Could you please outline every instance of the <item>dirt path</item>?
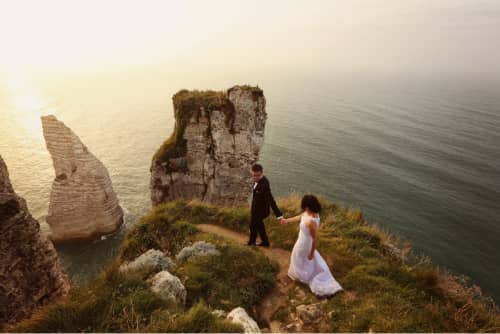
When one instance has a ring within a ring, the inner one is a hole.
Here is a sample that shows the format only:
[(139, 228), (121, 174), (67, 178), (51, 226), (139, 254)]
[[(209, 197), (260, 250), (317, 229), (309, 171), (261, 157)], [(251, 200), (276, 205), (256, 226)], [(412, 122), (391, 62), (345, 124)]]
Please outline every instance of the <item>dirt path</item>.
[[(288, 295), (289, 291), (293, 287), (293, 283), (287, 274), (290, 261), (290, 252), (280, 248), (267, 247), (258, 247), (258, 249), (264, 253), (269, 259), (276, 261), (279, 265), (277, 288), (261, 302), (257, 310), (261, 317), (269, 322), (271, 332), (280, 332), (287, 331), (283, 328), (283, 324), (278, 321), (271, 321), (270, 317), (281, 307), (287, 307)], [(202, 231), (216, 234), (233, 240), (244, 245), (248, 239), (247, 235), (218, 226), (209, 224), (198, 224), (197, 227)]]

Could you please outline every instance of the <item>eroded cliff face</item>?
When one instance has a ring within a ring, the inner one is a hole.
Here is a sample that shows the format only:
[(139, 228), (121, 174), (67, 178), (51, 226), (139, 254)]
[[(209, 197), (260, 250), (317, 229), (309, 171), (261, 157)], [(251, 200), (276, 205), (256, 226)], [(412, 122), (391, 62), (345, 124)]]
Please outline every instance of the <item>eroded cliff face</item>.
[(69, 283), (63, 271), (53, 244), (41, 235), (39, 223), (31, 215), (24, 200), (15, 193), (10, 181), (7, 167), (0, 155), (0, 331), (3, 324), (12, 323), (30, 316), (35, 309), (67, 293), (69, 289)]
[(116, 231), (123, 222), (123, 212), (120, 206), (107, 170), (103, 164), (93, 155), (74, 133), (71, 129), (51, 115), (42, 117), (42, 126), (47, 148), (52, 157), (56, 176), (52, 185), (47, 222), (51, 227), (50, 239), (56, 242), (91, 239)]
[(267, 115), (265, 109), (266, 101), (262, 90), (258, 87), (242, 86), (234, 86), (225, 92), (180, 90), (173, 98), (175, 118), (175, 131), (153, 157), (151, 169), (151, 180), (150, 185), (152, 204), (156, 205), (163, 202), (176, 199), (195, 199), (225, 206), (246, 206), (251, 188), (250, 166), (257, 161), (264, 138), (264, 132)]

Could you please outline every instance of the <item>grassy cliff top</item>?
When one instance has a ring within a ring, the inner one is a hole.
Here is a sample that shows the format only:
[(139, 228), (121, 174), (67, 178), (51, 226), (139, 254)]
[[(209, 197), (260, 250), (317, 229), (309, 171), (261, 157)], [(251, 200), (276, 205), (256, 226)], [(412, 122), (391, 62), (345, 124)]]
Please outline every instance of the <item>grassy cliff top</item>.
[[(99, 278), (86, 287), (73, 289), (68, 297), (42, 310), (31, 320), (22, 323), (15, 329), (25, 331), (192, 331), (235, 331), (234, 325), (213, 317), (210, 312), (215, 308), (228, 309), (240, 305), (251, 311), (276, 285), (276, 265), (260, 252), (210, 233), (202, 233), (196, 228), (196, 224), (214, 224), (247, 234), (249, 223), (249, 210), (240, 208), (223, 208), (195, 202), (174, 201), (157, 206), (130, 231), (114, 264)], [(318, 249), (329, 265), (333, 274), (345, 290), (324, 302), (320, 329), (333, 332), (366, 332), (370, 330), (384, 332), (500, 332), (500, 318), (497, 307), (490, 298), (482, 296), (479, 288), (468, 284), (465, 280), (433, 265), (428, 259), (413, 255), (408, 245), (377, 227), (366, 222), (360, 210), (341, 207), (322, 199), (321, 223), (318, 233)], [(205, 240), (215, 243), (221, 252), (220, 256), (202, 259), (178, 265), (174, 273), (182, 279), (188, 292), (186, 308), (172, 309), (157, 299), (145, 286), (144, 279), (148, 273), (118, 274), (115, 268), (122, 262), (133, 258), (151, 248), (159, 249), (169, 254), (176, 254), (180, 249), (196, 240)], [(291, 250), (298, 234), (297, 224), (279, 225), (273, 217), (269, 217), (265, 224), (273, 246)], [(282, 307), (270, 317), (287, 322), (288, 315), (294, 312), (299, 294), (303, 295), (300, 304), (318, 303), (317, 299), (305, 285), (294, 282), (295, 287)], [(300, 198), (294, 195), (278, 200), (278, 204), (286, 216), (299, 214)], [(263, 328), (267, 326), (258, 315), (250, 312)]]
[(221, 91), (205, 90), (207, 91), (193, 90), (188, 90), (184, 89), (174, 94), (172, 98), (176, 117), (191, 117), (193, 113), (202, 109), (209, 111), (214, 110), (220, 110), (226, 107), (227, 99), (226, 93)]
[(232, 90), (239, 89), (250, 91), (254, 97), (263, 96), (263, 91), (258, 86), (242, 85), (236, 85), (226, 91), (228, 92), (209, 90), (191, 90), (183, 89), (174, 94), (172, 98), (175, 112), (176, 112), (176, 118), (189, 118), (193, 116), (193, 113), (203, 109), (209, 112), (213, 110), (230, 111), (234, 111), (234, 108), (228, 99), (228, 95)]

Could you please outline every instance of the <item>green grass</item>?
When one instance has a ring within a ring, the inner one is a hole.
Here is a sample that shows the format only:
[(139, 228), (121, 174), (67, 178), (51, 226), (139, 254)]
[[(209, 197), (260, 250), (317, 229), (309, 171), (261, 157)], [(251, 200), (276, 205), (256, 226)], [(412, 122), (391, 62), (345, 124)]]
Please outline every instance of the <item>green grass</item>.
[(168, 311), (159, 311), (155, 313), (154, 319), (145, 329), (146, 332), (164, 332), (187, 333), (197, 332), (206, 333), (228, 333), (243, 332), (241, 325), (235, 324), (227, 320), (216, 317), (208, 307), (201, 301), (186, 312), (178, 315), (174, 319)]
[(203, 300), (211, 307), (228, 311), (240, 305), (249, 311), (254, 306), (275, 287), (275, 275), (278, 270), (277, 265), (270, 262), (262, 253), (252, 250), (245, 246), (235, 245), (219, 245), (221, 255), (213, 257), (199, 257), (189, 260), (176, 269), (176, 273), (185, 283), (188, 293), (187, 304), (193, 304)]
[(18, 324), (12, 331), (29, 332), (78, 332), (82, 331), (93, 332), (124, 332), (137, 331), (148, 323), (153, 311), (160, 309), (168, 310), (172, 308), (150, 291), (145, 279), (147, 272), (143, 271), (129, 272), (125, 274), (118, 271), (116, 262), (105, 272), (87, 286), (79, 288), (72, 288), (68, 296), (61, 299), (36, 313), (33, 317)]
[[(127, 234), (121, 247), (120, 253), (112, 264), (95, 279), (82, 287), (73, 287), (68, 295), (40, 310), (30, 319), (22, 321), (9, 331), (34, 332), (195, 332), (241, 332), (241, 327), (212, 315), (212, 310), (221, 309), (228, 311), (237, 306), (245, 307), (248, 313), (254, 316), (253, 309), (276, 285), (277, 266), (257, 250), (238, 245), (217, 235), (199, 232), (193, 223), (199, 223), (204, 210), (199, 211), (195, 210), (183, 218), (180, 211), (174, 214), (175, 209), (190, 205), (181, 202), (169, 203), (172, 212), (165, 211), (163, 206), (153, 209), (146, 215)], [(205, 240), (215, 244), (220, 252), (220, 256), (202, 257), (194, 257), (178, 264), (172, 273), (181, 279), (187, 290), (187, 302), (185, 306), (169, 305), (150, 291), (147, 279), (153, 274), (147, 269), (122, 273), (118, 269), (122, 263), (133, 259), (151, 248), (162, 250), (168, 254), (175, 260), (175, 255), (184, 247), (198, 240)], [(215, 217), (220, 217), (223, 213), (212, 211)]]
[[(235, 86), (246, 90), (250, 90), (252, 94), (254, 101), (257, 101), (259, 97), (262, 97), (263, 95), (263, 91), (260, 87), (256, 86), (246, 85), (242, 85), (238, 86)], [(228, 94), (229, 94), (231, 90), (235, 88), (234, 86), (233, 88), (232, 88), (228, 90)]]
[(122, 261), (127, 260), (131, 260), (150, 249), (158, 249), (170, 256), (177, 254), (182, 248), (192, 243), (198, 231), (193, 225), (183, 220), (175, 219), (175, 217), (171, 217), (166, 213), (152, 211), (141, 219), (141, 220), (127, 235), (121, 247), (120, 257)]
[[(241, 330), (226, 321), (212, 316), (211, 310), (218, 308), (228, 311), (236, 306), (244, 306), (249, 314), (258, 320), (258, 315), (251, 310), (276, 286), (276, 265), (257, 250), (238, 245), (217, 235), (198, 232), (196, 224), (216, 224), (248, 234), (249, 210), (242, 208), (221, 208), (197, 202), (174, 201), (157, 206), (138, 223), (128, 234), (117, 259), (102, 275), (82, 288), (72, 288), (68, 296), (42, 309), (31, 319), (21, 322), (12, 331), (36, 332), (119, 331), (162, 331), (191, 332), (206, 331), (223, 332)], [(382, 332), (500, 332), (500, 319), (497, 307), (490, 298), (484, 297), (478, 287), (469, 284), (466, 278), (451, 274), (435, 266), (427, 259), (413, 256), (407, 245), (378, 227), (368, 224), (359, 210), (341, 207), (322, 200), (324, 210), (321, 215), (318, 249), (329, 265), (333, 274), (346, 291), (338, 294), (324, 304), (322, 328), (337, 332), (358, 332), (371, 330)], [(178, 263), (174, 273), (181, 278), (187, 289), (187, 303), (184, 308), (168, 305), (151, 292), (145, 280), (151, 274), (146, 271), (120, 273), (117, 269), (121, 262), (132, 259), (150, 248), (160, 249), (173, 256), (183, 247), (197, 240), (206, 240), (216, 244), (221, 254), (214, 257), (195, 257), (183, 263)], [(265, 222), (273, 245), (291, 250), (298, 234), (298, 224), (280, 225), (271, 217)], [(297, 215), (300, 201), (295, 195), (277, 201), (285, 216)], [(407, 256), (404, 261), (387, 250), (389, 243), (398, 245)], [(271, 319), (286, 319), (293, 307), (279, 309)], [(295, 283), (306, 292), (306, 299), (310, 302), (317, 301), (305, 286)]]
[[(222, 255), (211, 257), (196, 257), (178, 265), (173, 273), (180, 277), (187, 290), (187, 305), (193, 305), (202, 300), (211, 307), (229, 310), (237, 306), (242, 306), (249, 309), (258, 303), (260, 299), (272, 290), (275, 285), (275, 276), (278, 270), (277, 265), (273, 263), (262, 254), (254, 249), (237, 245), (209, 234), (201, 233), (196, 229), (195, 224), (204, 223), (215, 220), (228, 223), (236, 219), (245, 218), (245, 210), (219, 209), (215, 207), (194, 205), (181, 201), (176, 201), (157, 206), (136, 225), (128, 234), (123, 243), (120, 256), (120, 261), (127, 261), (132, 259), (152, 248), (158, 249), (168, 254), (173, 258), (181, 249), (197, 240), (206, 240), (216, 244)], [(259, 268), (257, 274), (254, 268)]]
[(154, 207), (154, 215), (163, 215), (174, 221), (182, 220), (187, 221), (191, 224), (216, 224), (240, 232), (245, 233), (249, 230), (250, 214), (249, 210), (245, 208), (224, 208), (196, 201), (186, 201), (178, 200), (165, 203), (162, 203)]
[[(328, 320), (330, 331), (384, 331), (412, 332), (431, 331), (459, 332), (500, 331), (500, 320), (497, 307), (491, 299), (482, 295), (480, 289), (460, 277), (434, 265), (427, 259), (412, 255), (410, 245), (376, 226), (367, 223), (360, 210), (342, 207), (322, 199), (321, 226), (319, 230), (318, 249), (330, 266), (332, 272), (341, 285), (354, 297), (345, 299), (341, 293), (330, 300), (326, 305), (325, 314), (333, 310), (332, 318)], [(197, 202), (170, 202), (157, 207), (157, 211), (177, 219), (185, 219), (194, 224), (206, 223), (219, 225), (243, 233), (248, 233), (249, 210), (242, 208), (221, 208)], [(291, 250), (298, 234), (298, 224), (279, 225), (272, 215), (265, 222), (267, 231), (273, 246)], [(300, 198), (294, 195), (278, 200), (279, 207), (288, 217), (299, 213)], [(389, 244), (397, 245), (405, 256), (404, 260), (390, 252)], [(280, 309), (274, 318), (284, 318), (284, 310)]]

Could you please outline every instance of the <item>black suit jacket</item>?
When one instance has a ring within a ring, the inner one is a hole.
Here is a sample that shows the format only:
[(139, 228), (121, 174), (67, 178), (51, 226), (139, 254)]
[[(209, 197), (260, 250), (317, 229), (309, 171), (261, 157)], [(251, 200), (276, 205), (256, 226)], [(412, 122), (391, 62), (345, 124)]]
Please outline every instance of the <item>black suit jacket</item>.
[(263, 219), (269, 216), (271, 207), (276, 217), (282, 216), (281, 212), (277, 206), (275, 201), (272, 195), (269, 182), (267, 178), (264, 176), (258, 181), (257, 185), (253, 191), (251, 211), (252, 219)]

